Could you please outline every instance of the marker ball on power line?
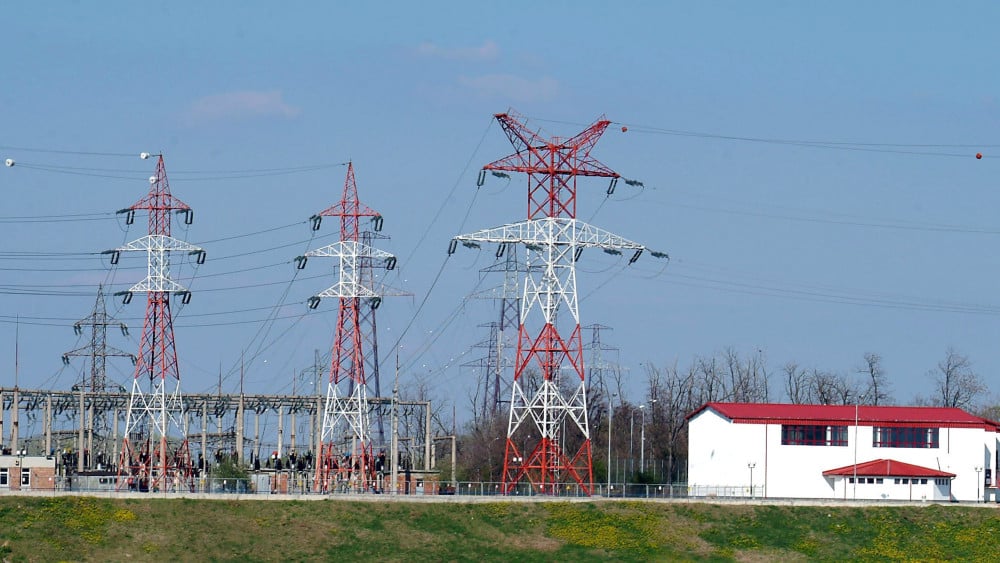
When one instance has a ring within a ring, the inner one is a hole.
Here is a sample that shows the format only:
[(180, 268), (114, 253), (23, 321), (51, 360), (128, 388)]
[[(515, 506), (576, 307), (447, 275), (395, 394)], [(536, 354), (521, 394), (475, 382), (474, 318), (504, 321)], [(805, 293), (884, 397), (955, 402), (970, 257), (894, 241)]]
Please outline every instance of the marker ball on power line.
[(141, 153), (140, 154), (140, 158), (144, 160), (149, 158), (150, 154), (147, 152), (143, 152)]
[(982, 153), (976, 153), (976, 159), (982, 159), (983, 156)]
[(628, 129), (627, 126), (622, 126), (621, 129), (622, 133), (627, 132)]
[(15, 165), (15, 161), (12, 159), (9, 158), (5, 160), (5, 165), (8, 167), (12, 167)]

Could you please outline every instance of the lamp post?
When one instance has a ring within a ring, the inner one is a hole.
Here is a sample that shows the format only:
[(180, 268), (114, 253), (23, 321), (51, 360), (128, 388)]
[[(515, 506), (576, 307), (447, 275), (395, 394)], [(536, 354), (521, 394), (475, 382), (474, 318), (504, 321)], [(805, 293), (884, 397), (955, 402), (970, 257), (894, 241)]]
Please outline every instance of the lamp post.
[(753, 474), (753, 470), (755, 467), (755, 462), (749, 462), (747, 465), (749, 469), (750, 473), (750, 495), (752, 499), (754, 497)]
[(629, 453), (629, 468), (628, 472), (630, 475), (633, 469), (634, 471), (634, 408), (630, 408), (630, 430)]
[(19, 449), (14, 452), (18, 459), (17, 465), (18, 471), (18, 475), (14, 476), (18, 481), (18, 488), (19, 490), (23, 489), (25, 485), (24, 478), (25, 473), (24, 468), (24, 458), (27, 454), (27, 449)]
[(976, 492), (976, 502), (979, 503), (980, 501), (980, 483), (979, 476), (983, 470), (983, 466), (977, 466), (973, 469), (975, 469), (977, 475), (976, 482), (977, 491)]
[(617, 396), (617, 394), (612, 394), (608, 400), (608, 411), (609, 415), (608, 436), (607, 471), (607, 491), (609, 498), (611, 494), (611, 468), (612, 446), (612, 434), (613, 408), (612, 397)]
[(641, 423), (640, 453), (640, 474), (644, 472), (644, 455), (645, 433), (645, 409), (646, 405), (640, 405), (640, 410), (642, 414)]
[(855, 402), (854, 441), (854, 452), (853, 475), (853, 494), (854, 500), (856, 500), (857, 478), (857, 456), (859, 423), (859, 403), (865, 399), (864, 395), (858, 397)]

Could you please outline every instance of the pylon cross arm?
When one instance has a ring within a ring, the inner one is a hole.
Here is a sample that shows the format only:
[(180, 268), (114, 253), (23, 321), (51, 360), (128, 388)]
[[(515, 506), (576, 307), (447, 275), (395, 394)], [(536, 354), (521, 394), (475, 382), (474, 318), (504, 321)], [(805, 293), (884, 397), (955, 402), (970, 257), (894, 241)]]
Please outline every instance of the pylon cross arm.
[(578, 247), (589, 247), (607, 249), (644, 250), (645, 246), (610, 232), (574, 219), (554, 217), (547, 217), (541, 219), (529, 220), (486, 229), (467, 234), (456, 236), (455, 240), (462, 242), (517, 243), (528, 245), (574, 245)]
[(115, 249), (117, 251), (202, 251), (202, 248), (166, 235), (147, 235)]
[(500, 170), (532, 174), (611, 177), (618, 178), (618, 174), (589, 155), (597, 141), (603, 134), (611, 122), (602, 117), (572, 138), (567, 139), (556, 137), (545, 139), (525, 126), (523, 117), (513, 112), (495, 116), (517, 152), (513, 154), (484, 166), (485, 170)]
[(180, 284), (166, 277), (160, 276), (149, 276), (132, 286), (128, 291), (135, 292), (152, 292), (179, 293), (188, 292), (187, 288)]
[(319, 293), (315, 296), (322, 298), (372, 298), (379, 297), (382, 295), (373, 289), (360, 284), (342, 281)]
[(610, 232), (580, 221), (575, 221), (575, 233), (577, 246), (607, 249), (644, 250), (645, 246)]
[(338, 258), (353, 257), (359, 257), (377, 259), (387, 259), (395, 257), (391, 253), (378, 249), (357, 241), (338, 241), (338, 242), (306, 252), (304, 256), (311, 257), (334, 257)]
[(170, 194), (156, 193), (152, 193), (144, 197), (127, 209), (135, 210), (166, 211), (187, 211), (191, 209), (187, 204)]

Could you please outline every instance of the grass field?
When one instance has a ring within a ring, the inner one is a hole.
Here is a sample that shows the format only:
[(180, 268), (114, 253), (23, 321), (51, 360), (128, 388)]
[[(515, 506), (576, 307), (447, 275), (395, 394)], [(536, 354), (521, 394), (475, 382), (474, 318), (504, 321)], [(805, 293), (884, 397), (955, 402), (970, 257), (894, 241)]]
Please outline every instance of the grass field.
[(665, 561), (753, 561), (938, 560), (997, 561), (1000, 557), (1000, 509), (992, 507), (946, 506), (817, 507), (602, 501), (586, 502), (558, 502), (414, 503), (410, 502), (202, 500), (182, 499), (115, 499), (74, 496), (54, 497), (0, 496), (0, 559), (7, 561), (147, 561), (291, 561), (355, 559), (389, 561)]

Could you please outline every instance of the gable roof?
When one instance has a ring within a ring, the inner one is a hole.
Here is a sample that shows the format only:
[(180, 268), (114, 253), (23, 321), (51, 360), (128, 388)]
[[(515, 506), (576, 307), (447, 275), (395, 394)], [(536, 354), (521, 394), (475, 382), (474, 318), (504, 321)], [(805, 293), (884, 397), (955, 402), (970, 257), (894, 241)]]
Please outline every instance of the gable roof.
[(960, 408), (856, 405), (816, 405), (798, 404), (709, 402), (687, 416), (688, 421), (709, 408), (736, 424), (852, 425), (857, 424), (868, 426), (979, 428), (989, 431), (1000, 432), (1000, 423), (970, 414)]
[(933, 469), (888, 459), (877, 459), (871, 461), (829, 470), (823, 472), (822, 476), (844, 476), (887, 477), (916, 477), (939, 478), (954, 478), (956, 474), (941, 471)]

